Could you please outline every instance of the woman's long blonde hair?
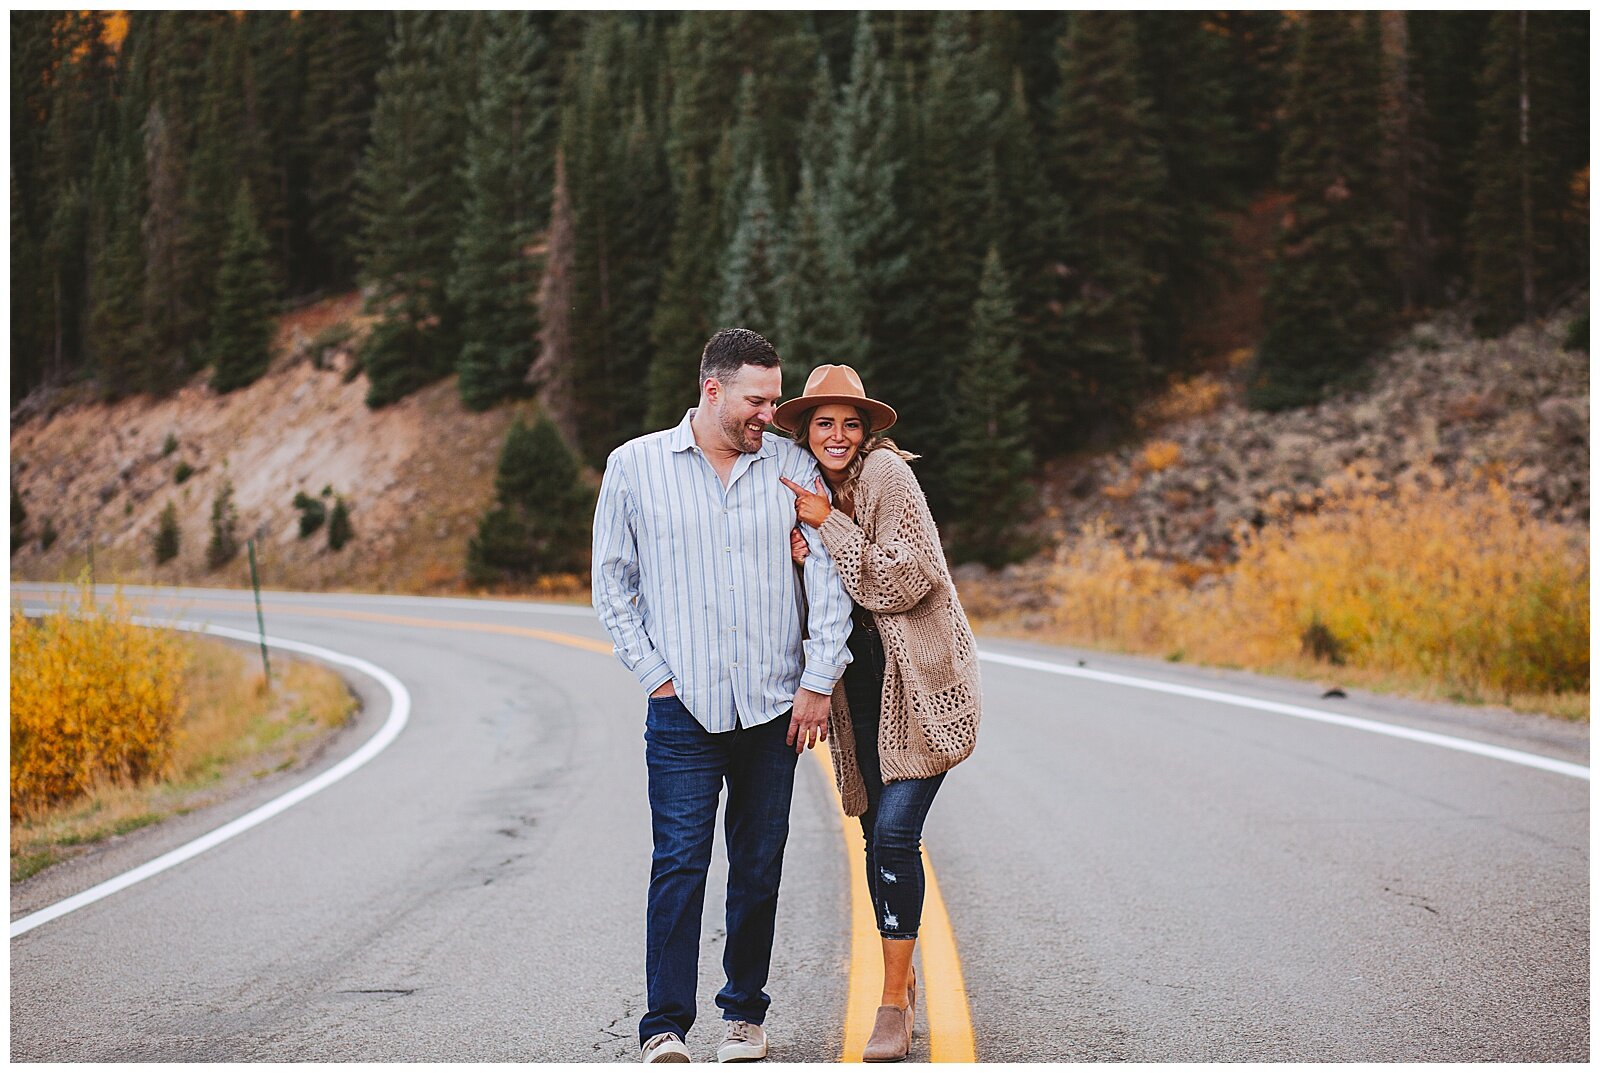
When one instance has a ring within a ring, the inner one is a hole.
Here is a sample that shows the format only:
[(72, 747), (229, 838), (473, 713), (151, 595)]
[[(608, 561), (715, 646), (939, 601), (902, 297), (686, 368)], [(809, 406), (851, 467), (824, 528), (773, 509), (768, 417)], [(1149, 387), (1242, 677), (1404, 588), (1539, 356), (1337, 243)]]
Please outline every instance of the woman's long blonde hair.
[[(908, 462), (917, 459), (919, 455), (902, 449), (891, 439), (885, 436), (872, 434), (871, 415), (854, 406), (863, 426), (863, 443), (861, 448), (846, 468), (838, 483), (834, 485), (824, 472), (824, 478), (834, 490), (836, 497), (842, 497), (855, 504), (855, 486), (869, 452), (880, 449), (890, 450)], [(805, 449), (809, 450), (809, 427), (819, 406), (814, 406), (803, 411), (796, 422), (792, 438)]]

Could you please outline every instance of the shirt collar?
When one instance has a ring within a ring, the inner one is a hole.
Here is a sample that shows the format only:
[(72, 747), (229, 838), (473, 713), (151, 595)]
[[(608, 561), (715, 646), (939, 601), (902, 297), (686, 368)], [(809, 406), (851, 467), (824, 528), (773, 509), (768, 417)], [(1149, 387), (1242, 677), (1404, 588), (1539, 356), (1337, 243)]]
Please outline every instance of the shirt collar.
[(696, 446), (691, 422), (695, 412), (695, 408), (689, 408), (678, 425), (670, 431), (667, 440), (669, 450), (675, 453), (691, 449)]

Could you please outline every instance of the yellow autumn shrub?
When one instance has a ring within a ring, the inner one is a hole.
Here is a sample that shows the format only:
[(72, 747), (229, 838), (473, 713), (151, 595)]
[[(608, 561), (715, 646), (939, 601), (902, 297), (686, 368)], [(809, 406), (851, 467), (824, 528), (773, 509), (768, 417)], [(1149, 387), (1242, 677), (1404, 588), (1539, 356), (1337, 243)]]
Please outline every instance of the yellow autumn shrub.
[(180, 640), (167, 632), (135, 626), (121, 592), (105, 607), (97, 606), (90, 586), (83, 584), (72, 598), (40, 619), (31, 620), (14, 608), (11, 619), (11, 814), (14, 819), (32, 810), (78, 797), (97, 782), (132, 783), (162, 774), (168, 764), (178, 730), (186, 649)]
[(1191, 564), (1168, 563), (1122, 547), (1101, 524), (1087, 527), (1058, 553), (1051, 583), (1055, 625), (1068, 641), (1259, 669), (1282, 669), (1317, 658), (1436, 684), (1455, 694), (1495, 700), (1530, 694), (1565, 694), (1587, 692), (1589, 671), (1589, 557), (1587, 535), (1536, 519), (1504, 485), (1494, 481), (1454, 489), (1430, 479), (1393, 487), (1356, 473), (1327, 487), (1316, 514), (1284, 515), (1260, 529), (1242, 531), (1237, 562), (1204, 578)]
[(1083, 527), (1078, 538), (1058, 551), (1051, 577), (1051, 597), (1056, 624), (1071, 641), (1138, 651), (1150, 650), (1165, 644), (1173, 633), (1173, 615), (1180, 613), (1179, 601), (1188, 591), (1174, 583), (1169, 565), (1146, 555), (1143, 538), (1137, 538), (1132, 549), (1125, 548), (1110, 532), (1102, 519)]
[(1336, 489), (1320, 511), (1247, 534), (1226, 585), (1195, 602), (1191, 612), (1255, 663), (1282, 662), (1301, 654), (1313, 624), (1318, 625), (1343, 660), (1351, 665), (1421, 676), (1451, 687), (1489, 696), (1587, 689), (1589, 667), (1588, 546), (1586, 537), (1537, 519), (1499, 482), (1461, 489), (1423, 481), (1396, 488), (1373, 487), (1369, 482)]
[(1146, 445), (1140, 453), (1136, 467), (1148, 472), (1160, 472), (1177, 464), (1182, 458), (1182, 448), (1178, 443), (1168, 440), (1156, 440)]

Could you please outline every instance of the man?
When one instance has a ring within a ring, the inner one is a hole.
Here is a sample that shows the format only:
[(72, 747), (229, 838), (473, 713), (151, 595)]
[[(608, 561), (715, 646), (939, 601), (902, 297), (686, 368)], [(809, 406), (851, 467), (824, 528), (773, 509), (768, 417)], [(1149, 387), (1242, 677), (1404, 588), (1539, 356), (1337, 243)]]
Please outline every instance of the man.
[(727, 983), (715, 998), (727, 1026), (718, 1061), (755, 1060), (768, 1054), (763, 1022), (771, 998), (765, 993), (796, 761), (800, 752), (826, 737), (830, 695), (847, 662), (850, 600), (814, 530), (805, 533), (811, 551), (804, 562), (804, 593), (799, 592), (788, 539), (796, 521), (793, 497), (779, 479), (810, 487), (819, 473), (812, 455), (791, 441), (763, 435), (781, 395), (779, 359), (769, 342), (747, 329), (724, 329), (702, 351), (699, 402), (675, 428), (630, 440), (609, 457), (595, 514), (592, 600), (621, 660), (648, 695), (645, 737), (654, 848), (647, 907), (647, 1009), (639, 1028), (643, 1062), (688, 1062), (684, 1041), (695, 1018), (700, 925), (721, 785), (728, 785), (725, 837), (729, 866), (724, 965)]

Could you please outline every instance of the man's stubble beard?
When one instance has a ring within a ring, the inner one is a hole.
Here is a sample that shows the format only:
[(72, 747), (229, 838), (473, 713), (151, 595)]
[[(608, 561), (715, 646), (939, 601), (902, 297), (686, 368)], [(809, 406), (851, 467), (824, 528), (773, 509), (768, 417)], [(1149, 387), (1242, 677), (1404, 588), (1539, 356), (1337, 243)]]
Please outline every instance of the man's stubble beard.
[[(719, 424), (728, 440), (742, 453), (754, 453), (761, 449), (761, 434), (752, 434), (746, 427), (746, 421), (734, 418), (730, 408), (723, 408), (718, 415)], [(754, 439), (753, 445), (747, 438), (753, 435)]]

